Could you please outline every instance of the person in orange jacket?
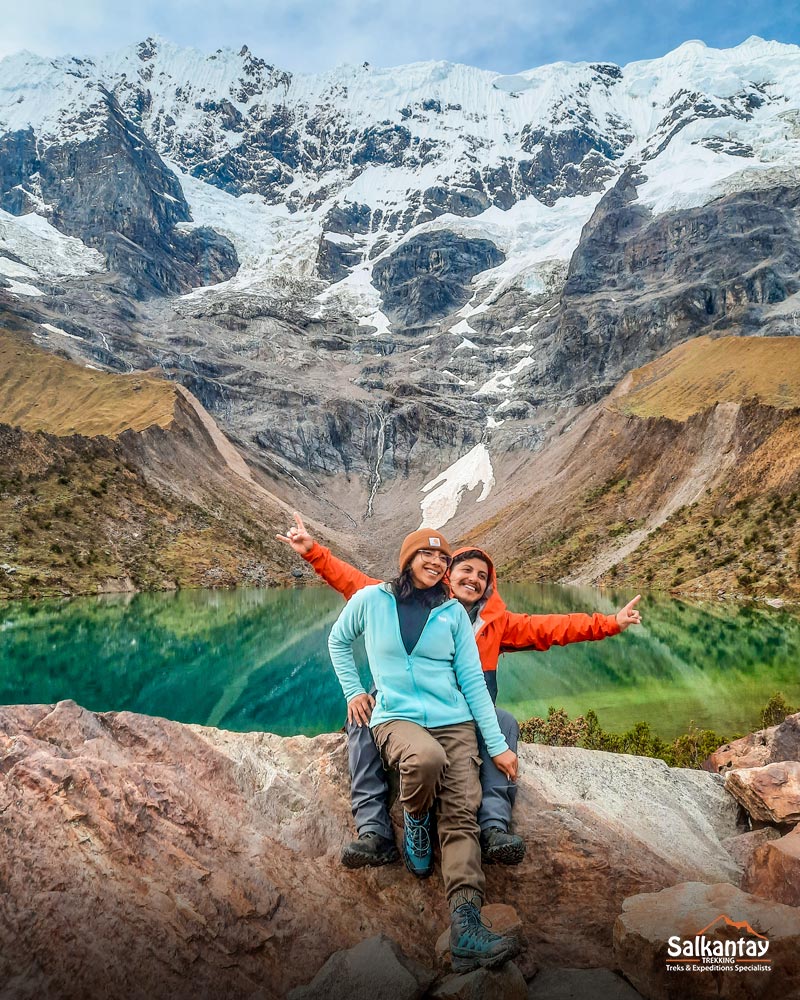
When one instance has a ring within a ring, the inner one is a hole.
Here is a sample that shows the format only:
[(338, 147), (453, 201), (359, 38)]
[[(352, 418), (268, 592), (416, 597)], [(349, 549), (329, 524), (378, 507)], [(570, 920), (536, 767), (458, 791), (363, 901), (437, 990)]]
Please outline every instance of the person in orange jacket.
[[(497, 698), (496, 674), (500, 653), (528, 650), (545, 651), (552, 646), (601, 639), (618, 634), (631, 625), (641, 623), (637, 596), (614, 615), (561, 614), (535, 615), (510, 612), (499, 594), (494, 564), (488, 554), (475, 546), (455, 550), (446, 581), (452, 595), (463, 605), (471, 620), (486, 683), (493, 701)], [(341, 861), (348, 868), (384, 865), (398, 857), (388, 810), (388, 789), (385, 772), (369, 726), (375, 692), (353, 700), (348, 706), (347, 725), (352, 807), (359, 838), (345, 847)], [(487, 863), (518, 864), (525, 856), (525, 840), (509, 831), (517, 788), (493, 764), (489, 755), (482, 751), (481, 781), (483, 798), (478, 816), (483, 857)], [(347, 600), (364, 587), (381, 582), (336, 557), (309, 534), (298, 512), (294, 514), (295, 524), (283, 535), (276, 535), (306, 560), (320, 577)], [(508, 711), (496, 709), (499, 725), (510, 748), (516, 752), (519, 733), (518, 723)]]

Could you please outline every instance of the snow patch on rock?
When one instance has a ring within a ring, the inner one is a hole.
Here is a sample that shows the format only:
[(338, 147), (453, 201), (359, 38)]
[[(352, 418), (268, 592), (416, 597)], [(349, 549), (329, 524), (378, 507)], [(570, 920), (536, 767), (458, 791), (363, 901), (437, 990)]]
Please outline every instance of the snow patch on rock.
[(495, 482), (490, 456), (485, 444), (479, 443), (439, 475), (423, 486), (421, 490), (428, 495), (420, 501), (422, 516), (421, 527), (441, 528), (454, 517), (464, 492), (474, 489), (482, 483), (482, 491), (476, 502), (480, 502), (487, 498)]

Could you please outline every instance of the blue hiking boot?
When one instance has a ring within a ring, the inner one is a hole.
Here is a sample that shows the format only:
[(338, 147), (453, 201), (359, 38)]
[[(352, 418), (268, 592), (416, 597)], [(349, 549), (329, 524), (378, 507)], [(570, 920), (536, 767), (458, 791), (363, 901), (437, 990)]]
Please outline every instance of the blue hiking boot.
[(520, 944), (517, 938), (495, 934), (483, 924), (478, 908), (471, 903), (465, 902), (454, 910), (451, 917), (450, 945), (451, 963), (454, 972), (463, 973), (479, 968), (496, 968), (517, 955), (520, 950)]
[(430, 832), (430, 812), (418, 819), (404, 811), (404, 823), (403, 856), (407, 869), (418, 878), (427, 878), (432, 873), (433, 865), (433, 853)]

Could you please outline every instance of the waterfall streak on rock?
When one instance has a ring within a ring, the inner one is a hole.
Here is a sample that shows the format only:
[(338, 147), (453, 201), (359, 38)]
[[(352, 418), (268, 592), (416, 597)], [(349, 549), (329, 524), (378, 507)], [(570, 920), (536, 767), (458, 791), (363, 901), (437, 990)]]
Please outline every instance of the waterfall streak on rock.
[(378, 411), (377, 416), (379, 421), (379, 425), (377, 441), (377, 455), (374, 472), (371, 477), (371, 484), (370, 495), (368, 499), (365, 519), (372, 517), (373, 513), (373, 502), (381, 483), (380, 468), (385, 448), (385, 420), (382, 412)]

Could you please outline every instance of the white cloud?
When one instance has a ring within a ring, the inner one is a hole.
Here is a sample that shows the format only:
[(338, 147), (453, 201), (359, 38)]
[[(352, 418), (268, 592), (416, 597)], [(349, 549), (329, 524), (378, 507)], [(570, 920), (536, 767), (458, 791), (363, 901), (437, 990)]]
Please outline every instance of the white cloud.
[(754, 9), (728, 0), (676, 0), (660, 7), (629, 0), (577, 0), (559, 5), (545, 0), (505, 0), (501, 5), (477, 0), (282, 0), (253, 5), (252, 0), (140, 0), (121, 15), (119, 6), (103, 0), (31, 0), (21, 5), (4, 4), (0, 42), (0, 57), (26, 48), (42, 55), (98, 55), (157, 34), (177, 44), (210, 52), (220, 47), (240, 48), (244, 44), (272, 64), (296, 72), (318, 72), (345, 62), (359, 64), (365, 60), (383, 67), (424, 60), (449, 60), (509, 74), (553, 61), (610, 60), (620, 63), (663, 55), (689, 38), (702, 38), (709, 46), (724, 47), (736, 44), (751, 34), (795, 43), (800, 26), (799, 10), (781, 0), (765, 0)]
[(129, 7), (122, 19), (116, 6), (100, 0), (81, 0), (65, 6), (61, 0), (33, 0), (4, 15), (0, 57), (26, 48), (41, 55), (98, 55), (158, 33), (174, 43), (211, 51), (219, 47), (240, 48), (243, 43), (271, 63), (296, 72), (316, 72), (344, 62), (390, 66), (416, 61), (441, 59), (510, 72), (536, 65), (535, 53), (566, 42), (600, 4), (599, 0), (582, 0), (559, 10), (543, 0), (508, 0), (499, 8), (482, 0), (433, 0), (424, 4), (409, 0), (382, 3), (377, 0), (273, 0), (260, 8), (249, 0), (222, 0), (209, 4), (177, 0), (143, 0)]

